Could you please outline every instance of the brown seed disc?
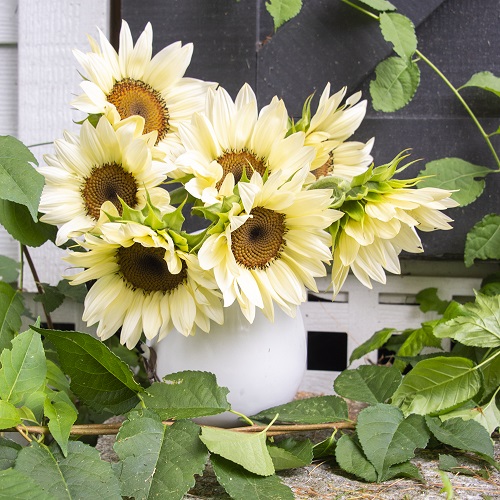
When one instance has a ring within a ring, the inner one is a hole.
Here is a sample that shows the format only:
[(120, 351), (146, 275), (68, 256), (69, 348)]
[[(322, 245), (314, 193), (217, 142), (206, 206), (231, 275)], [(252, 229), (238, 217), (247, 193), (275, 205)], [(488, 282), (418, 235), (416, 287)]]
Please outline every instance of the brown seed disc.
[(239, 182), (245, 169), (247, 177), (250, 178), (255, 171), (262, 175), (265, 174), (266, 166), (263, 160), (258, 158), (251, 152), (244, 150), (239, 152), (227, 151), (215, 160), (223, 167), (223, 175), (216, 186), (219, 189), (223, 181), (228, 173), (232, 173), (235, 179), (235, 183)]

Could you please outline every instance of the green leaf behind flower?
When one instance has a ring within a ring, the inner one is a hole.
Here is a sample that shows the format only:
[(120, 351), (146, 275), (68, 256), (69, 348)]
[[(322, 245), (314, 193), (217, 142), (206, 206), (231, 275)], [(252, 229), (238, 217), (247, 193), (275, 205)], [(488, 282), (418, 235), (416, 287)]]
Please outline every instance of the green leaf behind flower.
[(0, 282), (0, 352), (11, 345), (11, 341), (19, 330), (22, 323), (21, 316), (24, 310), (24, 304), (22, 294), (7, 283)]
[(356, 348), (352, 353), (350, 357), (349, 362), (350, 363), (383, 346), (391, 337), (396, 330), (393, 328), (385, 328), (378, 331), (373, 334), (372, 337)]
[(466, 240), (464, 256), (465, 265), (468, 267), (473, 266), (474, 260), (479, 259), (483, 260), (492, 259), (500, 259), (500, 215), (494, 214), (487, 215), (472, 228), (467, 235)]
[(0, 277), (4, 282), (9, 283), (13, 283), (17, 281), (19, 274), (20, 267), (20, 263), (15, 260), (5, 256), (0, 256)]

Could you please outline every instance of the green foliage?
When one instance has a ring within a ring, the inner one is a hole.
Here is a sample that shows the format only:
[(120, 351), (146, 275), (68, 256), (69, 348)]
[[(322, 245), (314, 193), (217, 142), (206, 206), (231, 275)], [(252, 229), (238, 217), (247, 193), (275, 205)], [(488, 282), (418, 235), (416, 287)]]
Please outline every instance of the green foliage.
[(5, 256), (0, 256), (0, 279), (7, 283), (14, 283), (17, 281), (19, 274), (20, 266), (19, 262), (15, 261), (15, 260)]
[(372, 98), (372, 103), (375, 110), (386, 112), (393, 112), (405, 106), (413, 97), (418, 87), (420, 80), (420, 71), (418, 66), (414, 63), (403, 59), (399, 57), (391, 57), (378, 64), (375, 71), (376, 75), (376, 79), (370, 82), (370, 91)]
[(460, 89), (470, 87), (477, 87), (487, 91), (491, 92), (500, 97), (500, 78), (494, 75), (488, 71), (482, 71), (484, 72), (479, 72), (473, 75)]
[(183, 371), (165, 376), (162, 383), (153, 383), (146, 391), (143, 397), (144, 405), (157, 413), (164, 419), (175, 419), (192, 418), (219, 414), (230, 409), (227, 399), (228, 389), (219, 387), (213, 374), (206, 372)]
[(356, 436), (350, 436), (346, 434), (338, 440), (335, 452), (335, 458), (340, 467), (345, 471), (358, 477), (367, 482), (377, 482), (377, 474), (374, 466), (369, 461), (364, 454), (361, 446)]
[(8, 469), (14, 466), (18, 453), (22, 448), (22, 446), (15, 442), (6, 438), (0, 437), (0, 471)]
[(42, 294), (38, 294), (34, 297), (34, 301), (39, 302), (43, 304), (47, 313), (50, 313), (57, 309), (64, 302), (65, 296), (64, 294), (60, 292), (57, 288), (46, 283), (41, 283), (44, 293)]
[(466, 267), (473, 266), (474, 260), (479, 259), (483, 260), (490, 259), (500, 259), (500, 215), (492, 214), (488, 214), (480, 221), (474, 225), (467, 235), (465, 245), (464, 260)]
[(424, 178), (416, 186), (420, 188), (425, 187), (435, 187), (451, 191), (453, 192), (450, 196), (462, 206), (468, 205), (476, 200), (483, 192), (485, 185), (485, 177), (493, 171), (491, 169), (473, 164), (459, 158), (441, 158), (427, 163), (424, 170), (420, 172), (419, 176)]
[(396, 10), (396, 7), (388, 1), (386, 0), (359, 0), (359, 2), (364, 4), (370, 7), (376, 11), (381, 12), (392, 11)]
[(417, 39), (414, 26), (410, 19), (398, 13), (382, 13), (380, 16), (380, 28), (385, 40), (393, 44), (394, 51), (402, 58), (405, 59), (410, 60), (417, 49)]
[(319, 396), (310, 398), (306, 400), (296, 400), (286, 404), (278, 406), (262, 411), (250, 418), (260, 421), (270, 422), (278, 415), (278, 422), (312, 424), (341, 421), (348, 418), (347, 404), (344, 400), (336, 396)]
[(437, 292), (437, 288), (426, 288), (417, 293), (416, 298), (422, 312), (436, 311), (440, 314), (443, 314), (448, 306), (449, 302), (440, 299)]
[(299, 441), (291, 438), (287, 438), (273, 445), (268, 445), (268, 450), (274, 465), (276, 471), (302, 467), (310, 464), (313, 459), (313, 443), (308, 439)]
[(395, 330), (394, 328), (385, 328), (379, 331), (378, 331), (369, 339), (357, 347), (352, 353), (348, 362), (351, 363), (356, 360), (359, 359), (369, 353), (380, 348), (386, 344), (393, 334)]
[(6, 348), (10, 346), (10, 343), (14, 336), (19, 330), (22, 323), (21, 316), (24, 310), (24, 304), (22, 296), (20, 292), (13, 289), (8, 283), (0, 282), (0, 353)]
[(265, 5), (267, 10), (273, 19), (274, 25), (275, 30), (276, 30), (288, 21), (295, 17), (300, 11), (302, 7), (302, 0), (268, 0)]
[(14, 427), (22, 422), (16, 407), (11, 403), (7, 401), (0, 400), (0, 430), (9, 428)]
[(64, 456), (68, 455), (68, 442), (72, 425), (77, 421), (78, 413), (74, 405), (65, 392), (58, 392), (56, 393), (48, 394), (44, 404), (44, 414), (49, 419), (48, 426), (53, 437), (59, 445)]
[(0, 482), (1, 486), (0, 493), (0, 499), (11, 500), (24, 500), (28, 499), (33, 500), (53, 500), (54, 497), (49, 493), (40, 489), (37, 480), (13, 468), (0, 471)]

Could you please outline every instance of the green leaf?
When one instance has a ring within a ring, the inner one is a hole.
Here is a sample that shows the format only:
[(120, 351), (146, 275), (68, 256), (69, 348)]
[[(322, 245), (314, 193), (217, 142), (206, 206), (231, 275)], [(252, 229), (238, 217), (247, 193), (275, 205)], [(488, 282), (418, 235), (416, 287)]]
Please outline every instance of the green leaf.
[(454, 474), (460, 474), (468, 476), (478, 476), (478, 475), (484, 479), (489, 479), (490, 475), (487, 469), (472, 469), (468, 467), (461, 466), (455, 456), (444, 454), (439, 454), (439, 469), (443, 471), (450, 472)]
[(163, 378), (164, 382), (154, 383), (146, 390), (143, 399), (146, 407), (153, 410), (160, 415), (162, 419), (175, 419), (192, 418), (219, 414), (230, 409), (230, 405), (227, 400), (228, 389), (217, 385), (215, 374), (207, 372), (195, 371), (183, 371), (167, 375)]
[(21, 423), (21, 419), (15, 406), (7, 401), (0, 400), (0, 430), (10, 428), (15, 426)]
[(276, 30), (284, 24), (293, 18), (298, 15), (302, 7), (302, 0), (270, 0), (266, 2), (266, 8), (270, 15), (272, 16), (275, 30)]
[(385, 328), (378, 331), (369, 339), (355, 349), (352, 353), (350, 357), (349, 362), (350, 363), (383, 346), (391, 337), (395, 329), (391, 328)]
[(0, 277), (4, 282), (9, 283), (16, 283), (19, 275), (20, 263), (15, 260), (5, 256), (0, 256)]
[(54, 389), (59, 391), (63, 391), (70, 396), (70, 386), (69, 381), (64, 373), (59, 366), (52, 361), (47, 358), (46, 363), (47, 367), (46, 382), (48, 386)]
[(422, 417), (414, 415), (404, 418), (402, 412), (394, 406), (383, 404), (378, 404), (363, 410), (359, 413), (356, 429), (359, 440), (366, 457), (374, 467), (379, 481), (384, 480), (390, 467), (407, 461), (413, 457), (416, 448), (425, 448), (429, 439), (429, 435)]
[(489, 348), (500, 347), (500, 295), (494, 296), (488, 296), (477, 294), (475, 303), (464, 304), (462, 311), (463, 315), (439, 324), (434, 328), (434, 333), (436, 337), (443, 338), (451, 338), (465, 345)]
[(137, 499), (161, 498), (176, 499), (182, 499), (187, 492), (195, 483), (194, 475), (202, 473), (208, 456), (208, 452), (199, 439), (200, 427), (188, 420), (176, 422), (171, 427), (163, 424), (157, 414), (147, 410), (131, 411), (120, 429), (114, 448), (121, 461), (117, 469), (123, 495)]
[(335, 455), (335, 451), (337, 442), (335, 437), (337, 430), (335, 430), (329, 437), (324, 440), (320, 442), (315, 444), (313, 448), (313, 454), (314, 460)]
[(418, 467), (409, 462), (404, 463), (395, 465), (390, 467), (384, 475), (381, 481), (386, 481), (393, 478), (398, 477), (404, 477), (413, 479), (421, 482), (425, 482), (424, 481), (421, 475)]
[(487, 71), (483, 71), (475, 74), (470, 78), (468, 82), (463, 85), (459, 90), (463, 88), (470, 87), (477, 87), (493, 93), (500, 97), (500, 78), (495, 76), (491, 72)]
[(280, 478), (276, 475), (266, 476), (266, 477), (257, 475), (250, 472), (238, 465), (217, 455), (212, 455), (211, 460), (218, 482), (222, 485), (231, 498), (235, 500), (292, 500), (295, 498), (292, 490), (281, 482)]
[(48, 394), (44, 406), (44, 415), (49, 418), (48, 427), (53, 437), (59, 445), (65, 458), (68, 454), (68, 442), (72, 425), (76, 422), (78, 415), (76, 408), (68, 397), (64, 392)]
[(397, 8), (387, 0), (359, 0), (359, 2), (364, 4), (379, 12), (389, 11), (393, 11)]
[(474, 420), (470, 420), (466, 421), (460, 418), (453, 418), (443, 422), (437, 417), (432, 417), (426, 416), (425, 420), (429, 429), (438, 440), (443, 443), (461, 450), (469, 451), (479, 453), (487, 456), (493, 458), (493, 444), (489, 434), (483, 426)]
[(393, 404), (400, 407), (404, 414), (415, 413), (422, 415), (443, 411), (456, 406), (474, 397), (478, 392), (481, 386), (481, 376), (474, 368), (474, 363), (469, 359), (458, 357), (449, 357), (439, 356), (434, 358), (421, 361), (405, 376), (402, 383), (396, 391), (392, 399)]
[(54, 500), (50, 493), (41, 490), (37, 482), (26, 474), (12, 468), (10, 469), (0, 471), (0, 499), (11, 500)]
[(287, 438), (273, 445), (268, 445), (268, 450), (274, 465), (276, 471), (302, 467), (311, 464), (313, 457), (313, 443), (309, 440), (296, 440), (291, 438)]
[(44, 177), (36, 171), (33, 165), (37, 165), (37, 161), (28, 148), (18, 140), (10, 136), (0, 136), (0, 200), (9, 200), (27, 207), (33, 221), (37, 222), (37, 214), (38, 206), (44, 183)]
[(62, 279), (57, 285), (57, 290), (61, 293), (66, 297), (70, 298), (78, 302), (83, 303), (85, 298), (87, 294), (87, 289), (85, 284), (77, 285), (70, 285), (68, 280)]
[(4, 349), (0, 356), (0, 396), (4, 401), (8, 401), (14, 405), (21, 406), (26, 400), (28, 396), (42, 388), (45, 384), (46, 366), (45, 355), (40, 337), (34, 332), (29, 330), (12, 339), (12, 350)]
[(135, 406), (139, 401), (137, 394), (144, 389), (135, 381), (129, 367), (114, 354), (101, 342), (88, 334), (78, 332), (53, 330), (31, 327), (37, 332), (49, 339), (57, 350), (62, 369), (71, 379), (71, 390), (91, 407), (98, 411), (106, 410), (118, 414), (126, 412)]
[(343, 370), (335, 380), (334, 385), (335, 393), (346, 398), (373, 404), (382, 403), (390, 398), (401, 382), (402, 377), (400, 371), (393, 367), (376, 366), (365, 365), (353, 370)]
[(407, 17), (398, 13), (382, 13), (380, 16), (380, 26), (383, 37), (388, 42), (393, 44), (394, 50), (400, 57), (410, 59), (417, 49), (417, 38), (415, 32), (415, 28), (411, 20)]
[(45, 310), (50, 313), (57, 309), (63, 303), (65, 298), (64, 294), (59, 291), (57, 287), (52, 286), (46, 283), (41, 283), (44, 293), (34, 295), (33, 300), (41, 303), (45, 306)]
[(488, 214), (480, 221), (474, 225), (467, 235), (465, 244), (464, 261), (466, 266), (469, 267), (473, 265), (475, 259), (487, 260), (488, 259), (500, 259), (500, 215), (492, 214)]
[(391, 57), (378, 64), (375, 71), (376, 75), (376, 79), (370, 82), (370, 91), (372, 98), (372, 103), (375, 110), (386, 112), (391, 112), (399, 110), (411, 101), (418, 87), (420, 80), (420, 71), (417, 65), (410, 61), (406, 61), (398, 57)]
[(437, 293), (437, 288), (427, 288), (420, 291), (416, 296), (416, 300), (422, 312), (436, 311), (440, 314), (443, 314), (449, 304), (449, 301), (445, 301), (440, 299)]
[(8, 469), (14, 466), (16, 458), (18, 453), (22, 448), (22, 446), (15, 442), (9, 439), (3, 438), (5, 437), (0, 437), (0, 471)]
[(374, 467), (364, 455), (359, 442), (349, 435), (345, 434), (339, 440), (336, 447), (335, 454), (336, 461), (343, 470), (349, 473), (361, 478), (365, 481), (369, 482), (373, 482), (377, 481), (377, 474)]
[(18, 332), (22, 323), (21, 316), (24, 310), (24, 303), (21, 293), (12, 288), (8, 283), (0, 282), (0, 352), (11, 345), (11, 341)]
[(314, 424), (340, 421), (348, 419), (348, 411), (346, 402), (343, 399), (336, 396), (319, 396), (300, 400), (296, 400), (286, 404), (270, 408), (250, 417), (251, 419), (261, 421), (268, 422), (272, 421), (277, 414), (280, 414), (277, 421), (290, 423)]
[(212, 427), (203, 427), (200, 438), (210, 451), (240, 465), (249, 471), (262, 476), (271, 476), (275, 471), (271, 457), (266, 446), (266, 432), (252, 433), (240, 433), (224, 429)]
[(483, 192), (485, 185), (484, 177), (493, 171), (491, 169), (473, 164), (459, 158), (452, 157), (432, 161), (427, 163), (424, 170), (419, 173), (419, 177), (424, 177), (417, 185), (418, 188), (427, 187), (435, 187), (451, 191), (456, 191), (451, 194), (451, 198), (458, 202), (462, 206), (468, 205), (477, 199)]
[(483, 380), (483, 397), (491, 395), (500, 385), (500, 356), (496, 356), (495, 358), (488, 363), (484, 365), (480, 368)]
[(25, 206), (9, 201), (0, 199), (0, 222), (13, 238), (24, 245), (32, 247), (39, 247), (48, 240), (55, 241), (58, 227), (41, 222), (37, 222), (33, 220), (31, 215)]
[(68, 446), (68, 456), (64, 458), (56, 444), (49, 447), (33, 442), (30, 447), (23, 448), (19, 453), (14, 469), (36, 479), (39, 489), (49, 495), (50, 500), (85, 498), (111, 499), (116, 500), (121, 498), (118, 481), (113, 472), (110, 464), (99, 459), (99, 452), (94, 448), (79, 441), (69, 441)]

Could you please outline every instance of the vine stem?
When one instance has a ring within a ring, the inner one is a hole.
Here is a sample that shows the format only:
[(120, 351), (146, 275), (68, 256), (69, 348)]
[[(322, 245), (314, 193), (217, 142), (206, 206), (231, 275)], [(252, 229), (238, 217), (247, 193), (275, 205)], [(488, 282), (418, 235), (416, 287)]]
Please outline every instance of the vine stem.
[(478, 365), (477, 365), (472, 369), (476, 370), (480, 369), (482, 366), (489, 363), (500, 354), (500, 348), (497, 352), (483, 361)]
[[(32, 259), (30, 254), (26, 246), (22, 244), (21, 248), (24, 255), (29, 266), (39, 294), (43, 295), (45, 292), (42, 286)], [(50, 314), (47, 310), (45, 306), (42, 301), (42, 305), (44, 312), (48, 329), (52, 329), (54, 328), (52, 320)]]

